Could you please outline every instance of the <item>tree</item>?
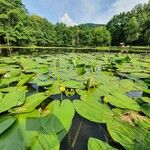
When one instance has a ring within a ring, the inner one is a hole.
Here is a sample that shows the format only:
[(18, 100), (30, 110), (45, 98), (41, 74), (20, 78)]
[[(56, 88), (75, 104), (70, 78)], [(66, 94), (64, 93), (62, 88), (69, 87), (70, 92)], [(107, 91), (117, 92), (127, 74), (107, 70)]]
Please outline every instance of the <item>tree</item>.
[(57, 39), (56, 45), (59, 46), (72, 46), (74, 41), (73, 40), (73, 35), (72, 28), (71, 27), (67, 27), (66, 25), (61, 23), (57, 23), (55, 27), (56, 32), (57, 36), (56, 35)]
[(94, 34), (93, 45), (98, 46), (103, 46), (110, 45), (111, 41), (111, 37), (110, 32), (105, 28), (107, 27), (99, 27), (95, 29), (94, 30)]
[(7, 45), (9, 45), (15, 43), (19, 44), (20, 41), (18, 40), (28, 40), (28, 32), (24, 32), (26, 31), (24, 27), (27, 27), (28, 23), (27, 21), (28, 15), (28, 14), (21, 0), (0, 0), (0, 7), (1, 5), (0, 14), (0, 36), (1, 40), (0, 41), (3, 43), (7, 43)]
[(139, 27), (139, 34), (138, 39), (133, 42), (134, 44), (143, 45), (147, 45), (147, 42), (145, 42), (149, 40), (144, 38), (148, 38), (147, 34), (148, 32), (146, 31), (150, 29), (150, 27), (147, 23), (149, 19), (150, 21), (150, 2), (149, 0), (148, 4), (139, 4), (134, 8), (130, 11), (126, 13), (125, 12), (118, 14), (120, 15), (116, 15), (108, 22), (107, 27), (107, 28), (110, 32), (112, 37), (112, 45), (119, 45), (120, 41), (121, 42), (129, 43), (130, 44), (128, 40), (127, 42), (127, 32), (130, 30), (127, 30), (129, 22), (132, 17), (136, 17)]
[(118, 14), (120, 15), (116, 15), (108, 22), (107, 27), (107, 28), (110, 32), (112, 37), (112, 41), (111, 44), (114, 45), (118, 45), (122, 42), (125, 42), (126, 38), (125, 37), (125, 29), (130, 18), (130, 15), (132, 14), (128, 13), (123, 13), (125, 12)]
[(127, 42), (131, 45), (134, 41), (138, 40), (138, 38), (140, 34), (139, 24), (138, 23), (136, 17), (132, 17), (129, 21), (126, 29), (127, 39), (126, 37)]
[(56, 32), (53, 25), (46, 19), (36, 15), (31, 15), (29, 21), (30, 19), (30, 35), (32, 38), (31, 43), (39, 46), (54, 46), (56, 42)]

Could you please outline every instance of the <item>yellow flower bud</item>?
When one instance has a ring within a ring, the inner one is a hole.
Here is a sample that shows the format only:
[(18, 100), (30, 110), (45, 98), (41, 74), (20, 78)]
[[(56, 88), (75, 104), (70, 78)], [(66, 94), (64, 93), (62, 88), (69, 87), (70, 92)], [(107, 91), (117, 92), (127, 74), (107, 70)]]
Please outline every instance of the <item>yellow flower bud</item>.
[(104, 97), (104, 103), (108, 103), (109, 101), (107, 97)]
[(64, 92), (65, 90), (65, 86), (60, 86), (59, 88), (61, 92)]

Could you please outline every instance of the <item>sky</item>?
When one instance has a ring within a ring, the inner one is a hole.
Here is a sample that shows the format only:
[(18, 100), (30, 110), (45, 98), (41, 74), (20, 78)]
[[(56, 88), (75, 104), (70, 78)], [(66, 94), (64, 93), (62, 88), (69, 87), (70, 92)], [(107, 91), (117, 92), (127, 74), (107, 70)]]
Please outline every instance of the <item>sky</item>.
[(84, 23), (89, 23), (104, 24), (108, 22), (114, 15), (118, 14), (123, 11), (126, 12), (132, 9), (136, 5), (140, 3), (148, 3), (149, 0), (22, 0), (27, 9), (31, 15), (34, 14), (41, 16), (48, 19), (51, 23), (63, 22), (69, 25), (74, 25)]

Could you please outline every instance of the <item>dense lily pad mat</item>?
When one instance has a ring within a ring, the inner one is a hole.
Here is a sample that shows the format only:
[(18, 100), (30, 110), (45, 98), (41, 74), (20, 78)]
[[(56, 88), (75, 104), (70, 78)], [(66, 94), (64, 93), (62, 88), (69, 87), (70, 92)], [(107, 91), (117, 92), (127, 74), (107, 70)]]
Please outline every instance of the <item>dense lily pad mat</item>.
[[(85, 54), (72, 53), (68, 54), (60, 54), (33, 56), (20, 56), (0, 57), (0, 149), (7, 150), (26, 149), (37, 150), (48, 150), (50, 149), (59, 150), (61, 142), (70, 131), (70, 129), (75, 112), (86, 119), (93, 122), (101, 124), (101, 123), (105, 124), (110, 135), (110, 138), (119, 144), (124, 148), (128, 150), (143, 149), (150, 149), (150, 118), (150, 94), (149, 90), (150, 84), (150, 66), (149, 55), (145, 56), (137, 55), (103, 54), (99, 53)], [(103, 141), (90, 137), (86, 147), (90, 150), (109, 149), (119, 149), (114, 145), (110, 145), (107, 141)], [(74, 142), (75, 143), (77, 135), (76, 134)], [(135, 95), (140, 92), (140, 95)]]

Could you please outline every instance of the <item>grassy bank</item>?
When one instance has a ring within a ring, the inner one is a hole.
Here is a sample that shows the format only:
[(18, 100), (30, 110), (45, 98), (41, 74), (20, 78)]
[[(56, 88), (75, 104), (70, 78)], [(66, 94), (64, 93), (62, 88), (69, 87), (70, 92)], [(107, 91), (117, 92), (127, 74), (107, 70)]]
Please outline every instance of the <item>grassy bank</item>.
[(55, 47), (51, 46), (53, 47), (47, 46), (10, 46), (2, 45), (1, 44), (0, 49), (59, 49), (64, 50), (62, 49), (67, 50), (67, 49), (70, 50), (86, 50), (86, 51), (90, 50), (97, 51), (112, 52), (134, 52), (132, 53), (137, 52), (137, 53), (140, 52), (138, 53), (143, 52), (148, 52), (149, 54), (150, 50), (150, 47), (148, 46), (134, 46), (130, 47), (128, 46), (124, 47), (118, 46), (112, 46), (108, 47), (110, 46), (102, 47)]

